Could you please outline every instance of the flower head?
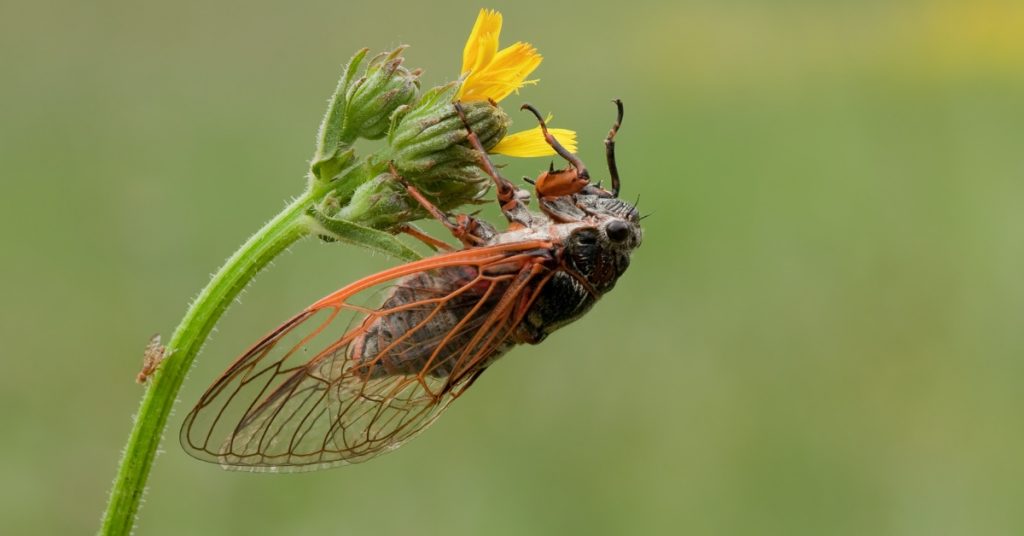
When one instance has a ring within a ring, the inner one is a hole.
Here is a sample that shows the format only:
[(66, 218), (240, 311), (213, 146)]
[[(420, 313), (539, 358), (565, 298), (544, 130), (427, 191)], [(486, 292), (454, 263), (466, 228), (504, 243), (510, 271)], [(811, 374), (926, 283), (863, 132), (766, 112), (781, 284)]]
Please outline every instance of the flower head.
[[(538, 80), (525, 80), (542, 62), (542, 57), (530, 43), (519, 42), (499, 51), (499, 40), (502, 24), (502, 14), (493, 10), (481, 9), (464, 48), (462, 71), (462, 81), (455, 99), (462, 102), (485, 101), (498, 102), (527, 84), (535, 84)], [(493, 147), (489, 146), (489, 152), (516, 157), (538, 157), (554, 155), (555, 151), (547, 144), (539, 126), (531, 129), (504, 136)], [(566, 129), (549, 129), (550, 133), (569, 151), (576, 152), (576, 132)]]
[(534, 84), (537, 80), (525, 80), (542, 62), (542, 57), (533, 46), (527, 43), (519, 42), (499, 51), (499, 39), (502, 23), (502, 14), (493, 10), (481, 9), (464, 49), (462, 70), (463, 82), (457, 97), (461, 101), (466, 102), (484, 100), (500, 101), (526, 84)]

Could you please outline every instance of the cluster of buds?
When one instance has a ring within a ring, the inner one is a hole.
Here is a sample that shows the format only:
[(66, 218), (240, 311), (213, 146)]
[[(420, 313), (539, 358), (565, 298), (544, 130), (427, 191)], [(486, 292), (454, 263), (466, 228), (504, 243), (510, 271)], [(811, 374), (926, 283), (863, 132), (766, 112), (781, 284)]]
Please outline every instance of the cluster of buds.
[[(320, 225), (321, 237), (349, 241), (353, 235), (394, 233), (408, 223), (426, 216), (424, 209), (408, 195), (395, 171), (444, 211), (479, 201), (488, 190), (492, 180), (480, 169), (481, 157), (466, 141), (471, 128), (486, 150), (513, 156), (544, 156), (552, 154), (538, 129), (508, 135), (509, 119), (497, 102), (530, 81), (525, 79), (542, 60), (534, 48), (522, 42), (498, 51), (501, 14), (482, 9), (465, 50), (461, 80), (420, 92), (419, 69), (409, 70), (403, 66), (402, 47), (367, 60), (367, 49), (359, 51), (346, 66), (322, 122), (310, 171), (310, 187), (320, 194), (310, 213)], [(358, 156), (354, 144), (360, 139), (385, 141), (374, 152)], [(575, 150), (575, 132), (552, 128), (553, 134), (571, 150)], [(467, 122), (456, 113), (455, 102), (462, 104)]]
[[(394, 114), (386, 148), (371, 156), (365, 169), (375, 176), (355, 191), (347, 206), (338, 213), (339, 217), (371, 227), (389, 230), (427, 215), (420, 204), (410, 199), (401, 184), (395, 181), (391, 167), (443, 211), (478, 201), (488, 190), (492, 180), (480, 169), (480, 156), (467, 144), (468, 130), (450, 102), (457, 86), (449, 85), (433, 89), (425, 93), (416, 104), (400, 107)], [(472, 102), (463, 106), (467, 122), (485, 148), (493, 148), (507, 133), (508, 117), (498, 106), (488, 102)]]

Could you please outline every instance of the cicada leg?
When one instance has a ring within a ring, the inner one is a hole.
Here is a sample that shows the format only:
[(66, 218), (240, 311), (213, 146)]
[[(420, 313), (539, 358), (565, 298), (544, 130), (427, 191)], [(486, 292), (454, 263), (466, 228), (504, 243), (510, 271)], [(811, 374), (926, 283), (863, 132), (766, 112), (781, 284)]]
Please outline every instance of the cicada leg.
[(449, 252), (455, 250), (452, 246), (445, 242), (430, 235), (424, 231), (411, 224), (404, 224), (397, 228), (398, 232), (404, 233), (416, 239), (425, 244), (430, 248), (435, 251), (439, 250)]
[(536, 117), (546, 141), (556, 153), (569, 162), (570, 166), (564, 169), (555, 170), (553, 164), (548, 171), (541, 173), (533, 183), (541, 210), (554, 221), (563, 222), (576, 221), (570, 198), (576, 194), (596, 189), (590, 183), (588, 172), (582, 161), (563, 147), (554, 136), (550, 134), (543, 118), (537, 109), (528, 104), (524, 104), (521, 109), (528, 110)]
[(619, 98), (613, 100), (617, 108), (617, 117), (604, 142), (606, 149), (606, 158), (610, 176), (612, 189), (611, 194), (617, 198), (620, 190), (620, 181), (617, 168), (615, 156), (615, 144), (614, 139), (621, 125), (624, 111), (622, 102)]
[(586, 167), (581, 160), (562, 146), (555, 137), (550, 134), (547, 128), (546, 123), (542, 116), (536, 108), (529, 104), (523, 104), (520, 110), (528, 110), (535, 116), (538, 122), (546, 141), (555, 151), (559, 155), (566, 160), (576, 169), (578, 177), (585, 184), (589, 183), (589, 173)]
[[(393, 163), (389, 163), (389, 171), (395, 179), (402, 184), (411, 197), (417, 201), (426, 211), (448, 229), (457, 240), (467, 247), (478, 246), (487, 242), (494, 234), (494, 230), (487, 224), (470, 215), (460, 214), (453, 218), (442, 211), (432, 203), (415, 187), (399, 174)], [(450, 251), (452, 248), (443, 242), (410, 225), (405, 225), (399, 230), (424, 242), (429, 246), (442, 248)]]
[(478, 137), (471, 127), (460, 103), (454, 102), (454, 106), (468, 133), (467, 139), (479, 156), (481, 167), (495, 182), (498, 201), (503, 214), (509, 222), (511, 228), (526, 228), (532, 225), (533, 219), (523, 201), (529, 198), (529, 192), (519, 188), (499, 174), (489, 158), (486, 150), (482, 145)]

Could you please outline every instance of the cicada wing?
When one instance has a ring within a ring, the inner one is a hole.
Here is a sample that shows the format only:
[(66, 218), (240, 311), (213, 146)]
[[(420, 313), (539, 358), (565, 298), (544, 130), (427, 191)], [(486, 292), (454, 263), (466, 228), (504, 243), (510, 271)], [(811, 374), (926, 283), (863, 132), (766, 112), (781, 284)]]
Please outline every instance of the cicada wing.
[[(522, 275), (524, 255), (489, 250), (472, 257), (460, 251), (393, 269), (388, 277), (375, 276), (349, 286), (292, 318), (245, 352), (202, 397), (182, 426), (181, 443), (192, 456), (231, 468), (260, 471), (301, 471), (359, 462), (394, 449), (429, 426), (489, 363), (508, 348), (516, 320), (513, 305), (531, 289)], [(370, 304), (383, 294), (384, 305), (377, 308)]]

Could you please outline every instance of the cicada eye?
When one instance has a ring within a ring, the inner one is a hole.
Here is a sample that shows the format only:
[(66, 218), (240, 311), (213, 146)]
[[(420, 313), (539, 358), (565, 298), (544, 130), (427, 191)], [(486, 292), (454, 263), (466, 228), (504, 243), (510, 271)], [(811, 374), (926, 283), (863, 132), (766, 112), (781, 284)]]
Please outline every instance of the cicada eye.
[(621, 242), (626, 240), (630, 235), (629, 225), (623, 221), (619, 220), (614, 220), (606, 225), (605, 231), (609, 239), (614, 242)]

